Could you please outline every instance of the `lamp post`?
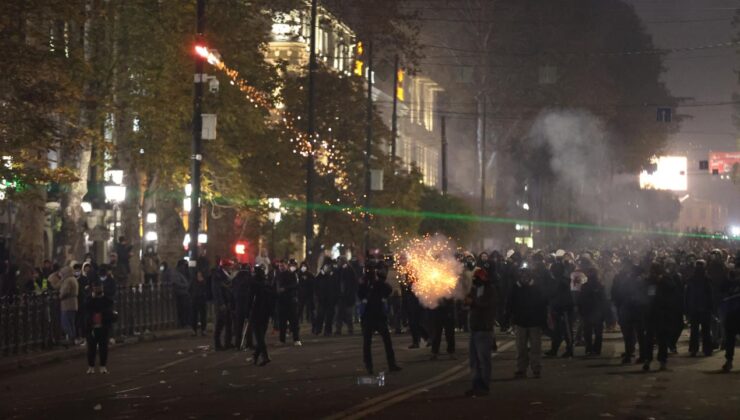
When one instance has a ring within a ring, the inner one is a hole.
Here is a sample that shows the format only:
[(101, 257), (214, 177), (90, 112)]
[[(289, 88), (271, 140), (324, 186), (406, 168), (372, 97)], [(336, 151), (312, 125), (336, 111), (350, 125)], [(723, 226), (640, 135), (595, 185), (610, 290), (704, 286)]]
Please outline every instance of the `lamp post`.
[(125, 201), (126, 191), (126, 186), (122, 185), (119, 185), (112, 181), (108, 181), (104, 188), (105, 195), (106, 197), (106, 201), (110, 202), (113, 206), (114, 240), (114, 244), (117, 239), (118, 235), (118, 207), (121, 202)]
[(271, 235), (270, 248), (271, 258), (274, 259), (275, 257), (275, 236), (276, 226), (281, 220), (282, 215), (281, 210), (281, 200), (278, 198), (269, 198), (268, 201), (268, 218), (271, 222)]

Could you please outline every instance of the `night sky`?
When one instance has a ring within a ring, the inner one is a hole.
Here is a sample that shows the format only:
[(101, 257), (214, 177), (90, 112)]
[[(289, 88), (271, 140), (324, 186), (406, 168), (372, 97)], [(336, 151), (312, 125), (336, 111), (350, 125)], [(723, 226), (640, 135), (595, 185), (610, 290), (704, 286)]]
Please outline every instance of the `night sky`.
[[(736, 37), (732, 22), (735, 9), (740, 7), (740, 0), (626, 0), (635, 6), (636, 10), (646, 23), (647, 30), (652, 34), (657, 47), (666, 49), (692, 47), (728, 42)], [(665, 63), (667, 70), (663, 78), (671, 92), (677, 97), (690, 97), (701, 103), (729, 102), (738, 88), (736, 72), (737, 64), (736, 48), (726, 47), (668, 54)], [(706, 154), (709, 150), (730, 151), (735, 149), (736, 129), (733, 123), (734, 105), (685, 107), (677, 111), (694, 117), (683, 122), (680, 132), (671, 139), (669, 150), (677, 152), (688, 152), (692, 155)]]

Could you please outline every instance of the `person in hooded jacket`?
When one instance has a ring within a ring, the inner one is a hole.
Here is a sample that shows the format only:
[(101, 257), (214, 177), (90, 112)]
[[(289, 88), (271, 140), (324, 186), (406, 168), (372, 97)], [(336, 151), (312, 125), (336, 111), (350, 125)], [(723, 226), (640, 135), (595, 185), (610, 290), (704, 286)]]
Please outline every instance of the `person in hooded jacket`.
[(232, 293), (234, 297), (234, 310), (233, 329), (236, 349), (241, 350), (241, 345), (245, 340), (245, 325), (248, 319), (250, 307), (249, 296), (249, 286), (251, 282), (251, 267), (245, 263), (239, 265), (239, 269), (232, 281)]
[(108, 349), (110, 328), (116, 317), (115, 313), (113, 309), (114, 301), (105, 295), (103, 286), (98, 278), (91, 281), (91, 288), (92, 292), (86, 301), (85, 306), (85, 321), (87, 336), (86, 342), (87, 346), (87, 356), (88, 368), (87, 373), (91, 374), (95, 373), (95, 368), (96, 356), (99, 355), (99, 372), (103, 374), (107, 374)]
[(676, 305), (675, 293), (682, 292), (671, 276), (665, 275), (663, 267), (658, 262), (652, 262), (646, 281), (649, 304), (646, 316), (644, 346), (641, 346), (641, 353), (644, 371), (649, 371), (653, 357), (654, 345), (657, 340), (658, 350), (657, 358), (660, 364), (660, 370), (667, 370), (668, 347), (672, 330), (672, 323), (678, 314), (682, 314), (682, 307)]
[(275, 286), (267, 277), (263, 264), (255, 265), (253, 280), (250, 284), (249, 292), (252, 303), (249, 324), (254, 326), (255, 351), (253, 357), (253, 364), (261, 366), (268, 364), (271, 360), (268, 355), (265, 337), (275, 304), (277, 292)]
[(488, 396), (491, 377), (491, 356), (494, 331), (494, 323), (496, 312), (496, 290), (488, 280), (485, 271), (481, 268), (476, 268), (473, 273), (471, 289), (464, 302), (469, 309), (469, 327), (470, 331), (469, 346), (469, 362), (472, 379), (472, 388), (466, 392), (466, 396)]
[(361, 323), (363, 339), (363, 360), (368, 374), (372, 375), (374, 371), (371, 348), (373, 335), (376, 331), (383, 340), (389, 371), (393, 372), (401, 370), (396, 361), (389, 330), (386, 312), (387, 300), (392, 292), (392, 288), (386, 283), (384, 275), (388, 272), (381, 266), (385, 263), (367, 262), (365, 269), (365, 273), (359, 286), (357, 295), (361, 303)]
[(298, 299), (298, 283), (297, 262), (291, 259), (286, 267), (285, 263), (280, 263), (276, 277), (276, 282), (278, 301), (279, 325), (279, 338), (281, 343), (285, 344), (288, 325), (289, 323), (294, 345), (297, 346), (302, 346), (299, 335), (298, 312), (297, 313)]
[(552, 314), (554, 327), (550, 350), (544, 354), (551, 357), (557, 356), (560, 346), (564, 341), (566, 348), (562, 356), (563, 358), (573, 357), (573, 318), (574, 304), (570, 288), (570, 279), (566, 274), (566, 268), (561, 258), (557, 259), (550, 267), (551, 274), (555, 285), (553, 294), (549, 302), (549, 306)]
[(531, 272), (527, 267), (521, 267), (518, 273), (516, 282), (511, 291), (507, 304), (506, 316), (515, 327), (517, 355), (517, 369), (514, 377), (521, 378), (526, 377), (527, 367), (531, 368), (535, 378), (539, 378), (541, 374), (541, 341), (542, 331), (546, 324), (547, 310), (547, 302), (540, 288), (535, 282)]
[(339, 262), (340, 264), (337, 273), (339, 288), (339, 296), (337, 306), (335, 331), (335, 335), (341, 335), (343, 325), (347, 325), (347, 332), (352, 336), (354, 325), (354, 311), (358, 287), (358, 281), (357, 276), (354, 270), (349, 264), (346, 258), (342, 257)]
[(334, 311), (338, 300), (339, 290), (337, 275), (334, 270), (330, 259), (325, 259), (319, 273), (316, 277), (315, 286), (315, 291), (318, 302), (318, 307), (317, 316), (313, 328), (313, 332), (316, 336), (322, 333), (326, 336), (331, 336), (334, 317)]
[[(635, 353), (637, 344), (643, 345), (645, 328), (644, 323), (648, 307), (647, 287), (640, 274), (640, 268), (632, 262), (628, 255), (622, 258), (622, 265), (614, 279), (611, 296), (617, 310), (617, 316), (624, 342), (625, 351), (622, 355), (622, 363), (626, 364), (631, 363)], [(640, 357), (638, 362), (642, 362)]]
[(711, 332), (711, 323), (713, 302), (711, 281), (706, 274), (706, 266), (704, 260), (697, 260), (695, 264), (693, 275), (688, 279), (685, 296), (685, 307), (690, 326), (689, 352), (691, 357), (695, 357), (699, 349), (699, 337), (701, 332), (702, 350), (705, 356), (710, 356), (713, 351), (713, 346)]
[[(211, 286), (213, 299), (216, 310), (216, 321), (214, 329), (214, 347), (216, 351), (225, 350), (233, 347), (232, 341), (233, 337), (232, 330), (232, 325), (234, 306), (234, 299), (231, 287), (231, 270), (233, 263), (228, 260), (221, 260), (218, 268), (212, 274)], [(224, 333), (224, 341), (222, 345), (221, 338), (222, 333)]]
[(308, 269), (308, 265), (305, 261), (300, 264), (298, 276), (298, 310), (299, 322), (303, 322), (304, 318), (309, 324), (313, 325), (315, 318), (315, 275)]
[(582, 287), (579, 297), (578, 306), (583, 322), (584, 328), (585, 352), (587, 356), (601, 354), (603, 338), (603, 333), (605, 318), (605, 312), (607, 309), (607, 301), (605, 289), (599, 278), (596, 268), (591, 268), (586, 271), (587, 281)]

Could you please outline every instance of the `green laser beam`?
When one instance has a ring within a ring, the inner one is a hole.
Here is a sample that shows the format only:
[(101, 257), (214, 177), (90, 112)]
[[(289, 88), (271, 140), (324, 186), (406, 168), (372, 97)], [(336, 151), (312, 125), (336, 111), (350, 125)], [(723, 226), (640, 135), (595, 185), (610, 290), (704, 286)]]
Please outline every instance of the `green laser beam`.
[[(316, 203), (311, 203), (307, 206), (312, 210), (330, 212), (346, 212), (354, 214), (368, 213), (377, 216), (412, 218), (425, 218), (480, 223), (532, 225), (542, 227), (558, 227), (572, 229), (608, 232), (615, 233), (653, 235), (703, 239), (728, 240), (738, 241), (740, 238), (714, 234), (680, 232), (669, 230), (662, 230), (638, 229), (622, 226), (603, 226), (590, 224), (509, 218), (456, 213), (448, 213), (424, 211), (418, 211), (396, 208), (380, 208)], [(281, 207), (296, 209), (306, 209), (306, 202), (294, 200), (281, 200)], [(261, 200), (250, 199), (238, 204), (248, 207), (265, 206)]]

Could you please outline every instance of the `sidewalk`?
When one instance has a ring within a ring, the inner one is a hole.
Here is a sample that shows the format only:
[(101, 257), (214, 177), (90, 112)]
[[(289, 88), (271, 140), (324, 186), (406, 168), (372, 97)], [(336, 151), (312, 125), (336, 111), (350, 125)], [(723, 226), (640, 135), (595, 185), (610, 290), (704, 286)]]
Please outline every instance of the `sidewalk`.
[[(4, 357), (0, 357), (0, 375), (11, 374), (16, 372), (25, 371), (53, 363), (86, 356), (86, 346), (78, 346), (80, 345), (67, 348), (61, 348), (45, 351), (39, 351), (11, 356)], [(150, 332), (135, 336), (130, 337), (126, 337), (121, 341), (117, 341), (115, 345), (110, 346), (109, 349), (113, 351), (118, 348), (134, 344), (159, 340), (166, 340), (187, 337), (191, 334), (191, 330), (187, 328), (178, 329)]]

